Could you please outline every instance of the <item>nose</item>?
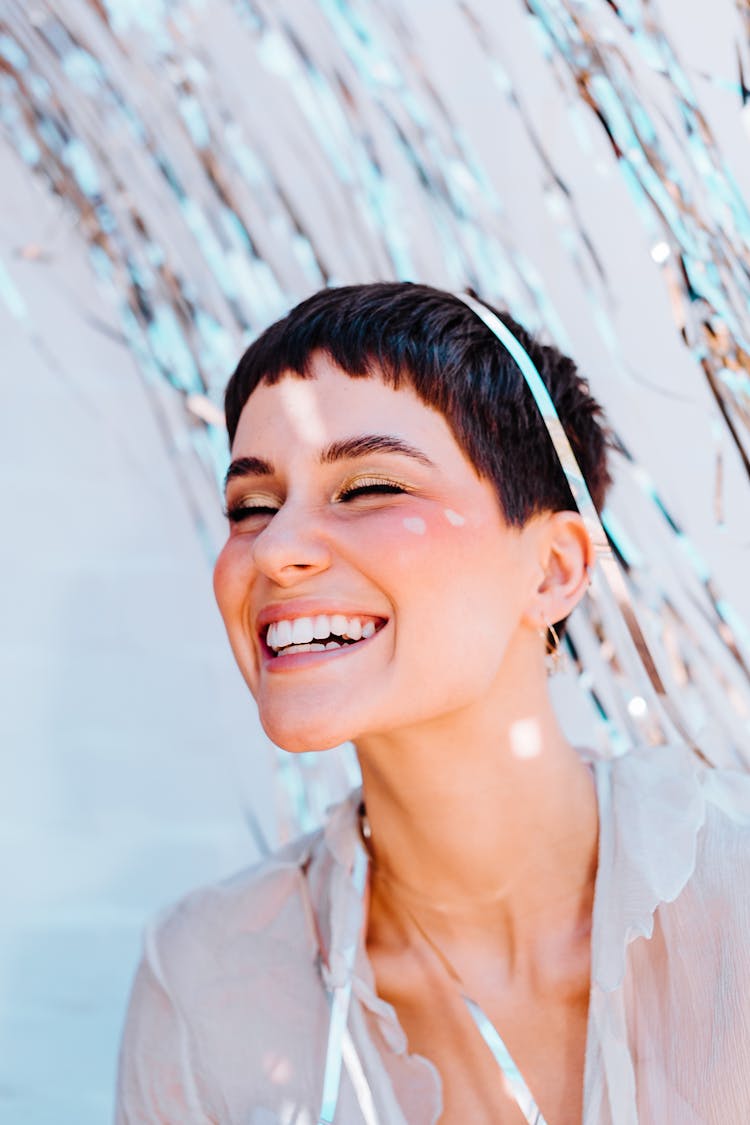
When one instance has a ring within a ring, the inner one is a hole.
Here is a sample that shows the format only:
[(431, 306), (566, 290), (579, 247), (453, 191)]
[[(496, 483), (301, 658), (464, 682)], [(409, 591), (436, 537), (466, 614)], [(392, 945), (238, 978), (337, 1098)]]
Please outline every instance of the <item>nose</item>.
[(258, 570), (280, 587), (290, 587), (303, 578), (310, 577), (327, 569), (331, 561), (331, 550), (314, 513), (299, 504), (293, 504), (288, 500), (255, 539), (253, 550), (253, 561)]

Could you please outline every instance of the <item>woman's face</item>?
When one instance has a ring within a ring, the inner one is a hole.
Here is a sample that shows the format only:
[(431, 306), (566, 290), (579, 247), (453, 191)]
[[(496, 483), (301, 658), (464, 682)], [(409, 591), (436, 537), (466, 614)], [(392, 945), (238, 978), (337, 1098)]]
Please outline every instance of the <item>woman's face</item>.
[(313, 378), (283, 377), (275, 386), (259, 385), (245, 405), (234, 441), (226, 493), (231, 532), (215, 566), (214, 590), (236, 660), (257, 703), (264, 728), (276, 744), (293, 751), (319, 749), (423, 724), (480, 704), (498, 685), (501, 666), (521, 634), (535, 631), (528, 608), (542, 576), (532, 524), (521, 530), (506, 526), (492, 483), (480, 479), (439, 412), (424, 404), (410, 388), (393, 389), (376, 378), (351, 379), (322, 354), (315, 357)]

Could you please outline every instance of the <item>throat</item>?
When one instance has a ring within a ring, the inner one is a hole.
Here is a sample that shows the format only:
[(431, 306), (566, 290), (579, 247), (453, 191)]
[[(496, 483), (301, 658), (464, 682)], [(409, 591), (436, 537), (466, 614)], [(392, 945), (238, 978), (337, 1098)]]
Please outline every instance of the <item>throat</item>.
[(373, 802), (365, 785), (366, 812), (362, 811), (361, 832), (371, 856), (373, 901), (390, 902), (393, 913), (412, 914), (439, 945), (460, 948), (469, 934), (501, 956), (505, 964), (534, 978), (533, 964), (580, 961), (581, 950), (588, 954), (598, 858), (598, 812), (592, 771), (578, 760), (562, 798), (567, 807), (555, 810), (553, 796), (546, 816), (544, 801), (520, 792), (516, 802), (524, 806), (516, 817), (507, 792), (487, 796), (480, 788), (471, 801), (445, 796), (442, 808), (407, 810), (384, 803), (376, 789)]

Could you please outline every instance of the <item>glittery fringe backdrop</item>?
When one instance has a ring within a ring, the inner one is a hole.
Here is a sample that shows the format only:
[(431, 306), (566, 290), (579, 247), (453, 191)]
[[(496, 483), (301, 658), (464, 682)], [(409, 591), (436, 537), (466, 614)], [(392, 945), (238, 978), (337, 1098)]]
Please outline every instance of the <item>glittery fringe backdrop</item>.
[[(714, 762), (750, 764), (748, 517), (750, 510), (750, 199), (748, 5), (725, 0), (699, 5), (591, 0), (187, 0), (6, 0), (0, 9), (0, 128), (33, 174), (65, 201), (89, 250), (91, 266), (116, 305), (209, 557), (220, 543), (218, 484), (228, 461), (220, 408), (223, 386), (244, 344), (292, 303), (323, 285), (400, 277), (457, 289), (469, 285), (575, 356), (607, 409), (617, 438), (616, 485), (605, 521), (661, 669), (699, 746)], [(564, 710), (571, 678), (580, 678), (603, 753), (669, 733), (605, 599), (596, 595), (573, 617), (570, 670), (555, 688)], [(323, 766), (286, 760), (279, 768), (291, 826), (315, 819), (331, 792)], [(10, 267), (0, 265), (0, 298), (39, 347), (44, 334), (31, 324)], [(46, 245), (18, 245), (17, 254), (44, 269)]]

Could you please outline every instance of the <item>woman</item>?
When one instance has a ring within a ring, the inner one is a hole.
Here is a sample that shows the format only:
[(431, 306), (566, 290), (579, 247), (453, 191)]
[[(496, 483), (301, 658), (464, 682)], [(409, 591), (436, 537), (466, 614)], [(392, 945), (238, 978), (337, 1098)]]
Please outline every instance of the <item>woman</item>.
[(747, 895), (750, 785), (745, 777), (706, 769), (684, 747), (653, 748), (595, 764), (566, 741), (548, 699), (546, 660), (588, 583), (595, 551), (519, 362), (533, 361), (548, 390), (595, 502), (601, 506), (609, 479), (601, 414), (571, 361), (534, 341), (506, 315), (500, 320), (507, 344), (461, 299), (423, 286), (386, 284), (325, 291), (304, 302), (249, 346), (226, 391), (232, 459), (225, 488), (230, 534), (215, 568), (215, 591), (231, 645), (269, 736), (286, 751), (301, 752), (354, 741), (364, 786), (333, 811), (324, 828), (229, 882), (193, 893), (150, 929), (132, 997), (121, 1057), (118, 1122), (505, 1123), (612, 1125), (750, 1121), (750, 976), (744, 945), (750, 917)]

